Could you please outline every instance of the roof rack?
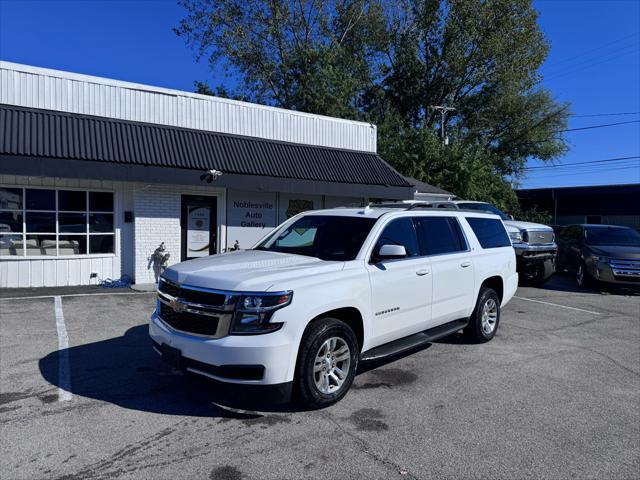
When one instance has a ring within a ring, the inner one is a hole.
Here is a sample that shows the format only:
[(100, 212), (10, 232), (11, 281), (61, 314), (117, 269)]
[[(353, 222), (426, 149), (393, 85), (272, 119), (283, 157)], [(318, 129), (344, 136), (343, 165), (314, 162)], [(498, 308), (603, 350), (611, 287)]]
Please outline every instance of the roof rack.
[(422, 202), (420, 203), (413, 203), (406, 209), (407, 211), (412, 210), (419, 208), (434, 208), (434, 204), (426, 202)]

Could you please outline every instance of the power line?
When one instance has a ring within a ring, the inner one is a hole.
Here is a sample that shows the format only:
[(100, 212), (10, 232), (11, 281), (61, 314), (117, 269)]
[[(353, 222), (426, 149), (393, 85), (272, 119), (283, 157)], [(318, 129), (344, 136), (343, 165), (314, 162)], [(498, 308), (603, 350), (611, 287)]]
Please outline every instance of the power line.
[[(640, 44), (637, 40), (639, 33), (637, 32), (633, 34), (625, 36), (579, 53), (558, 61), (552, 61), (548, 63), (543, 67), (545, 80), (550, 80), (572, 74), (619, 58), (634, 53)], [(598, 52), (594, 56), (593, 52)]]
[(640, 120), (633, 120), (629, 121), (619, 122), (607, 124), (595, 125), (584, 127), (561, 130), (556, 133), (558, 133), (575, 131), (601, 128), (619, 125), (635, 123), (640, 123)]
[[(576, 172), (577, 174), (584, 175), (601, 174), (605, 172), (610, 172), (626, 170), (633, 169), (638, 172), (638, 176), (640, 177), (640, 169), (636, 166), (623, 166), (619, 167), (611, 167), (603, 169), (598, 169), (586, 170)], [(550, 178), (563, 177), (567, 177), (570, 173), (552, 172), (543, 172), (547, 174), (537, 175), (532, 178), (537, 178), (541, 180)]]
[(607, 116), (613, 116), (634, 115), (640, 115), (640, 111), (636, 112), (629, 112), (609, 113), (587, 114), (578, 115), (572, 114), (571, 116), (574, 118), (600, 117)]
[(541, 169), (552, 168), (567, 167), (575, 165), (581, 165), (601, 163), (614, 162), (623, 161), (627, 160), (640, 159), (640, 156), (629, 156), (627, 157), (620, 157), (605, 159), (596, 160), (581, 162), (576, 162), (557, 165), (545, 165), (529, 167), (526, 167), (523, 169), (528, 170)]
[(556, 176), (564, 176), (576, 174), (599, 173), (603, 173), (623, 169), (634, 169), (640, 173), (640, 169), (638, 165), (601, 165), (597, 166), (583, 166), (575, 169), (570, 172), (566, 171), (562, 172), (554, 171), (548, 171), (524, 172), (528, 175), (534, 175), (539, 177)]
[(624, 36), (612, 41), (608, 42), (596, 47), (588, 49), (577, 54), (556, 61), (552, 61), (546, 65), (549, 67), (554, 67), (557, 65), (565, 63), (570, 63), (576, 59), (586, 56), (594, 52), (605, 49), (610, 46), (615, 45), (635, 37), (639, 35), (637, 32), (632, 34)]
[(630, 165), (599, 165), (593, 166), (587, 165), (578, 167), (571, 172), (546, 171), (528, 172), (525, 173), (529, 174), (533, 174), (542, 176), (546, 176), (567, 175), (574, 173), (578, 174), (602, 172), (607, 172), (622, 169), (636, 169), (640, 174), (640, 169), (638, 165)]
[(583, 70), (591, 68), (623, 57), (640, 51), (637, 47), (632, 47), (632, 50), (620, 51), (615, 53), (611, 56), (588, 63), (585, 63), (561, 70), (555, 72), (544, 76), (545, 81), (551, 80), (574, 74)]

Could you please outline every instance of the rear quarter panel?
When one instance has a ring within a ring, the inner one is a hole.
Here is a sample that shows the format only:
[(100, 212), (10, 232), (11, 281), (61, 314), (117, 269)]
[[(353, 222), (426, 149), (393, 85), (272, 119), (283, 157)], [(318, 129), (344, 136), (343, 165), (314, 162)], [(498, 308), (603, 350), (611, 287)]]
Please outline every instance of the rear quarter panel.
[[(473, 259), (473, 264), (475, 280), (474, 291), (474, 298), (477, 299), (481, 285), (486, 279), (496, 276), (501, 276), (503, 283), (503, 294), (502, 305), (504, 305), (512, 298), (518, 283), (518, 275), (516, 272), (516, 258), (515, 251), (512, 246), (483, 249), (470, 226), (466, 221), (460, 221), (471, 248)], [(467, 313), (472, 314), (473, 308)]]

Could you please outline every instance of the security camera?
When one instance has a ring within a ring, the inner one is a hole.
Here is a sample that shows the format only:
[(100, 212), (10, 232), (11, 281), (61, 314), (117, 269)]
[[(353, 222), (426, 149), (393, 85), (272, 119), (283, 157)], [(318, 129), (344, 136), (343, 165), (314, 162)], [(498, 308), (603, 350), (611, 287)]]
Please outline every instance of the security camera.
[(208, 170), (200, 176), (200, 180), (202, 181), (206, 180), (207, 183), (211, 183), (223, 174), (223, 172), (213, 169), (209, 169), (211, 170)]

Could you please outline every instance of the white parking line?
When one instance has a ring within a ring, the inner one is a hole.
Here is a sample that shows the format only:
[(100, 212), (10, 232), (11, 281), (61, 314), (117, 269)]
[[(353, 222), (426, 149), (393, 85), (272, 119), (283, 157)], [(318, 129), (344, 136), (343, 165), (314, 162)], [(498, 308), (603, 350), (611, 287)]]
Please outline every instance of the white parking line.
[(126, 295), (140, 295), (157, 294), (154, 290), (153, 292), (120, 292), (98, 293), (71, 294), (53, 295), (32, 296), (16, 297), (12, 297), (0, 298), (0, 301), (5, 300), (14, 300), (37, 299), (41, 299), (61, 297), (73, 297), (96, 296), (103, 296)]
[(54, 296), (54, 305), (59, 351), (59, 378), (58, 401), (68, 401), (72, 399), (70, 376), (70, 370), (68, 349), (69, 343), (65, 323), (62, 305), (62, 300), (60, 296)]
[(537, 303), (548, 305), (560, 308), (583, 312), (595, 315), (600, 315), (600, 313), (598, 312), (588, 310), (574, 307), (571, 307), (554, 303), (527, 298), (523, 297), (515, 296), (513, 298), (532, 302)]

